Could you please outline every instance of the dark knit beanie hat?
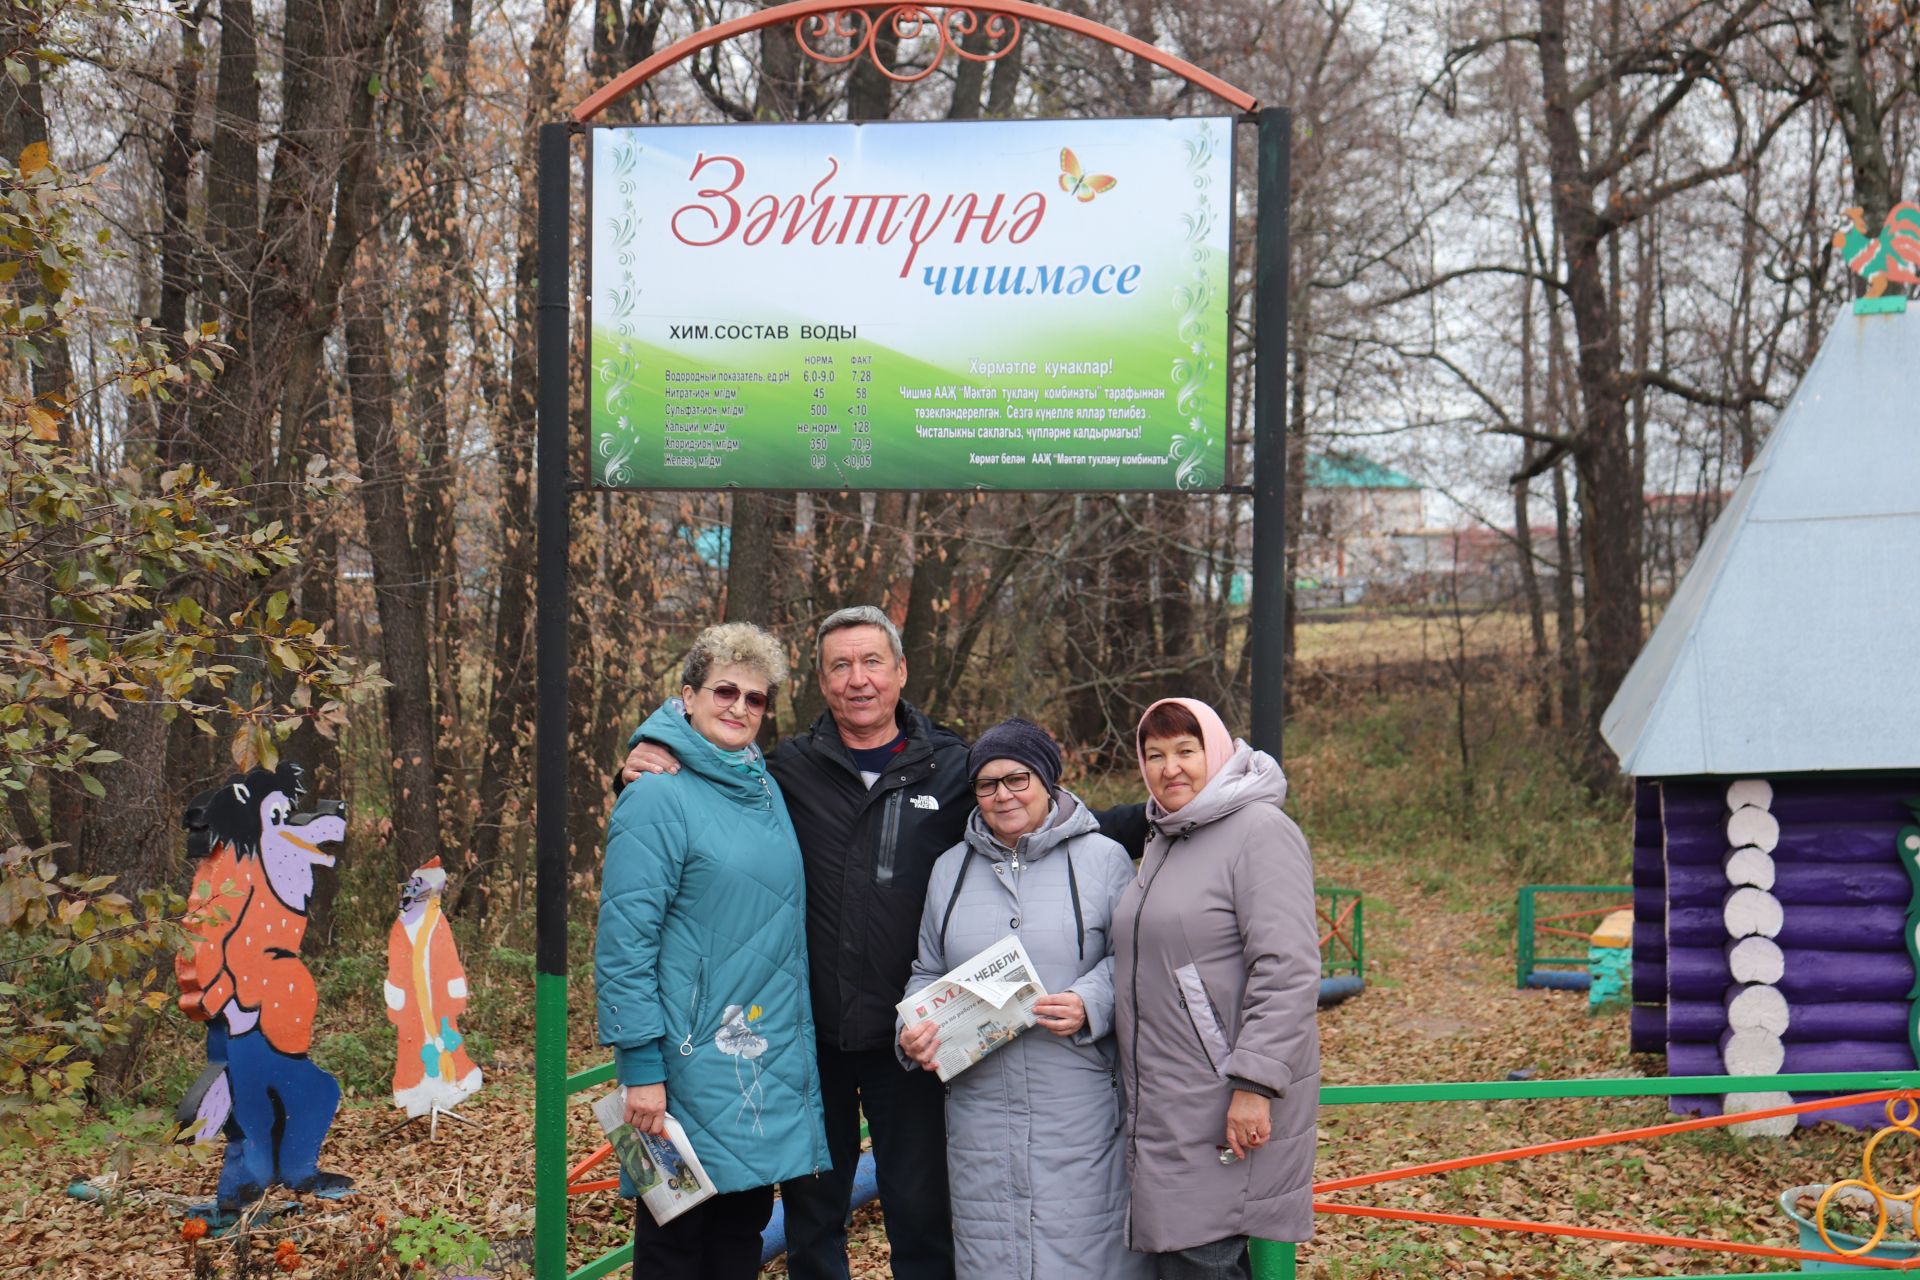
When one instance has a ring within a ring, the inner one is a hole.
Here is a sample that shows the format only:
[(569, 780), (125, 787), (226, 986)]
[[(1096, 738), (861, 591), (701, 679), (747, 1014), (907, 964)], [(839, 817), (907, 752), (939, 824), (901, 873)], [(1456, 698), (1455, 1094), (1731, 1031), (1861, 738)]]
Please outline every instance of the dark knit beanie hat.
[(984, 731), (969, 752), (969, 777), (977, 778), (985, 766), (999, 759), (1014, 760), (1029, 767), (1051, 796), (1057, 789), (1062, 769), (1062, 759), (1058, 746), (1044, 728), (1018, 717), (1005, 720)]

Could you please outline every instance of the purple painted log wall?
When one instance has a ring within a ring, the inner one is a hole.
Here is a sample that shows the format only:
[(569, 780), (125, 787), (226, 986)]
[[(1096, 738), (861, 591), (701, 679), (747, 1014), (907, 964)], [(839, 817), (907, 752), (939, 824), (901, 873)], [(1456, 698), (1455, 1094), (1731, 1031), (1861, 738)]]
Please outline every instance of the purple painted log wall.
[[(1900, 953), (1799, 950), (1785, 952), (1785, 974), (1778, 985), (1791, 1004), (1863, 1000), (1905, 1000), (1914, 983), (1914, 968), (1903, 949)], [(1668, 990), (1670, 999), (1719, 1000), (1733, 981), (1723, 949), (1716, 948), (1675, 947), (1668, 952)]]
[(1665, 1053), (1666, 1005), (1646, 1003), (1632, 1006), (1629, 1017), (1630, 1039), (1630, 1053)]
[[(1913, 1070), (1916, 1063), (1911, 1049), (1907, 1044), (1878, 1041), (1832, 1040), (1826, 1042), (1786, 1043), (1782, 1073), (1896, 1070)], [(1722, 1057), (1716, 1044), (1670, 1042), (1668, 1046), (1668, 1069), (1671, 1076), (1722, 1074)]]
[[(1799, 905), (1785, 911), (1782, 927), (1775, 939), (1783, 949), (1851, 951), (1904, 950), (1905, 905)], [(1667, 944), (1671, 948), (1723, 945), (1727, 937), (1722, 910), (1717, 902), (1711, 907), (1673, 905), (1668, 912)]]
[(1666, 871), (1663, 852), (1661, 784), (1642, 778), (1635, 780), (1632, 876), (1634, 908), (1631, 997), (1635, 1003), (1629, 1014), (1629, 1049), (1635, 1053), (1664, 1053), (1666, 984), (1664, 927)]
[[(1908, 820), (1906, 803), (1915, 793), (1915, 778), (1895, 776), (1866, 779), (1772, 778), (1773, 798), (1768, 808), (1784, 823), (1841, 819), (1867, 822)], [(1690, 785), (1676, 794), (1674, 784), (1667, 784), (1664, 811), (1667, 822), (1695, 825), (1722, 820), (1725, 814), (1725, 785), (1735, 780), (1729, 777), (1719, 784)]]
[[(1898, 828), (1911, 821), (1906, 802), (1920, 793), (1920, 774), (1857, 779), (1801, 777), (1773, 780), (1768, 811), (1779, 824), (1771, 892), (1785, 910), (1778, 942), (1785, 970), (1777, 987), (1789, 1003), (1782, 1072), (1913, 1069), (1907, 1026), (1915, 974), (1906, 950), (1905, 913), (1914, 890), (1893, 849)], [(1733, 778), (1657, 783), (1661, 824), (1658, 862), (1650, 856), (1639, 820), (1646, 780), (1636, 782), (1635, 923), (1660, 921), (1661, 929), (1635, 929), (1633, 1042), (1637, 1050), (1657, 1036), (1665, 1043), (1670, 1073), (1677, 1077), (1723, 1072), (1718, 1040), (1728, 1029), (1724, 1001), (1734, 990), (1725, 955), (1726, 934), (1722, 906), (1729, 889), (1721, 864), (1731, 848), (1726, 833), (1726, 791)], [(1874, 1104), (1804, 1115), (1801, 1125), (1837, 1122), (1873, 1129), (1885, 1123), (1884, 1107)], [(1670, 1105), (1682, 1114), (1720, 1114), (1721, 1098), (1675, 1095)]]
[[(1776, 852), (1775, 883), (1769, 891), (1786, 906), (1887, 904), (1905, 908), (1913, 892), (1910, 880), (1896, 861), (1880, 864), (1833, 864), (1799, 861), (1781, 861)], [(1717, 864), (1679, 864), (1670, 869), (1665, 901), (1672, 906), (1718, 906), (1729, 886), (1721, 867)], [(1636, 913), (1640, 894), (1636, 889)]]
[[(1803, 1003), (1790, 1006), (1790, 1022), (1781, 1039), (1787, 1043), (1838, 1041), (1866, 1041), (1908, 1043), (1909, 1004), (1904, 1001), (1844, 1001), (1828, 1003)], [(1677, 1000), (1667, 1005), (1666, 1038), (1675, 1042), (1716, 1043), (1729, 1024), (1724, 1002), (1705, 1000)]]
[[(1897, 821), (1862, 823), (1831, 821), (1810, 823), (1781, 823), (1778, 845), (1771, 853), (1777, 862), (1795, 860), (1829, 862), (1883, 862), (1890, 856), (1897, 831), (1904, 823)], [(1723, 824), (1708, 828), (1667, 828), (1666, 857), (1669, 867), (1679, 864), (1718, 866), (1729, 847)]]

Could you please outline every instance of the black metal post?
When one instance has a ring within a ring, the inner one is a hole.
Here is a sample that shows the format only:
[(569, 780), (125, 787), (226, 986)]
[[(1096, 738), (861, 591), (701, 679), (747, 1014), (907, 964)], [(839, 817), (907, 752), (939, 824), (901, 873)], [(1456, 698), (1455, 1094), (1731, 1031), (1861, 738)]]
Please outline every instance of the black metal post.
[(566, 1196), (564, 1147), (566, 1091), (568, 856), (568, 486), (569, 430), (570, 124), (543, 124), (538, 145), (536, 612), (536, 1071), (535, 1268), (539, 1280), (557, 1280), (565, 1275)]
[(1248, 639), (1252, 652), (1251, 732), (1253, 745), (1279, 759), (1282, 755), (1284, 715), (1284, 644), (1286, 613), (1286, 387), (1288, 348), (1289, 226), (1291, 118), (1289, 108), (1263, 108), (1258, 115), (1257, 149), (1258, 163), (1255, 296), (1253, 523), (1252, 584)]

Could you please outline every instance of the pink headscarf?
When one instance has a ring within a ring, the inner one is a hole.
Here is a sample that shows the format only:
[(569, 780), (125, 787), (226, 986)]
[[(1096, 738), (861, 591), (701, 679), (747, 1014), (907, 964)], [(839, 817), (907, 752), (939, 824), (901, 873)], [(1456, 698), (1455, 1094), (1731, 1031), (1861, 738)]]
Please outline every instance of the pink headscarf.
[[(1203, 749), (1209, 783), (1233, 755), (1235, 749), (1233, 739), (1222, 719), (1210, 706), (1197, 700), (1182, 697), (1162, 699), (1151, 705), (1143, 715), (1141, 723), (1157, 708), (1169, 704), (1178, 705), (1192, 714), (1200, 726)], [(1144, 783), (1148, 782), (1144, 761), (1140, 760), (1139, 765)], [(1136, 726), (1136, 744), (1138, 749), (1140, 735)]]

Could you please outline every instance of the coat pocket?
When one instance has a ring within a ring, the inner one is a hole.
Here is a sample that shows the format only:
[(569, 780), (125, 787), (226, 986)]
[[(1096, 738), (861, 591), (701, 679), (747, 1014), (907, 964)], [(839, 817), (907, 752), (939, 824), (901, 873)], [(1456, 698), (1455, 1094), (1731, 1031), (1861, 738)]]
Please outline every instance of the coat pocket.
[(1176, 970), (1174, 975), (1179, 989), (1181, 1005), (1186, 1011), (1205, 1057), (1216, 1075), (1223, 1079), (1227, 1076), (1226, 1066), (1231, 1051), (1214, 1007), (1207, 993), (1196, 964), (1188, 964)]

